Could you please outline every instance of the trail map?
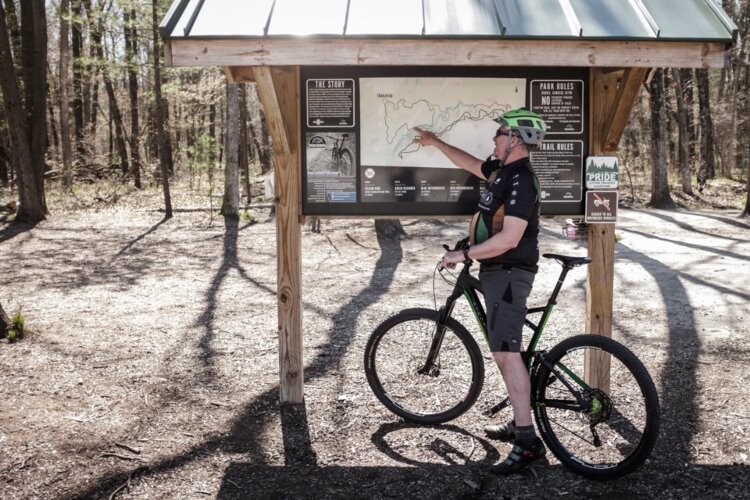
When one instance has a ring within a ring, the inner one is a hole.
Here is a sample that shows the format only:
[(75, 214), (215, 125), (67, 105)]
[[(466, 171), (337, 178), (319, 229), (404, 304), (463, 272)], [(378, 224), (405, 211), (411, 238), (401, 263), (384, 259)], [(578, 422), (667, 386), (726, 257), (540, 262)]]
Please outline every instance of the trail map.
[(508, 110), (522, 106), (526, 103), (526, 80), (522, 78), (415, 78), (360, 78), (361, 152), (361, 165), (369, 166), (453, 168), (453, 164), (434, 148), (424, 148), (411, 143), (416, 134), (414, 127), (423, 128), (433, 132), (447, 142), (484, 160), (492, 151), (493, 147), (491, 140), (498, 126), (492, 120)]

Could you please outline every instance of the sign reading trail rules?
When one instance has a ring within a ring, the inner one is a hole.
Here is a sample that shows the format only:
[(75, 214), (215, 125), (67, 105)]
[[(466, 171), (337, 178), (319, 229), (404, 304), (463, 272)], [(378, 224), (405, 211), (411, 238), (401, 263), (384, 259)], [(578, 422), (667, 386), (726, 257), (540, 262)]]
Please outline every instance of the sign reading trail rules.
[(589, 224), (596, 223), (612, 223), (616, 222), (618, 199), (618, 191), (586, 191), (585, 222)]

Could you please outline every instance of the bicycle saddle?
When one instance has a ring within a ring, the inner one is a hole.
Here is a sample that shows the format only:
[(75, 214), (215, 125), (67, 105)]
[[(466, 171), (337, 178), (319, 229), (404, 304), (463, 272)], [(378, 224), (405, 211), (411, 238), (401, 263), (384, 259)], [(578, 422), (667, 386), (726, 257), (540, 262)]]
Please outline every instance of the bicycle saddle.
[(583, 257), (565, 256), (557, 254), (548, 254), (543, 254), (543, 257), (553, 259), (557, 261), (565, 267), (569, 267), (571, 268), (590, 263), (592, 258), (588, 257)]

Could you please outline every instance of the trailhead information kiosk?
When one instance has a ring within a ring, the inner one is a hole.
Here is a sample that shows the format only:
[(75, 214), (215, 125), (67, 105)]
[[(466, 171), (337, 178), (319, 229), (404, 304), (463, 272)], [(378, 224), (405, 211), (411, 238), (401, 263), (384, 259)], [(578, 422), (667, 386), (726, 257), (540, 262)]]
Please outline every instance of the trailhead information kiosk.
[[(409, 145), (409, 127), (426, 125), (480, 157), (489, 154), (490, 117), (522, 104), (543, 116), (551, 128), (545, 145), (532, 159), (542, 181), (544, 214), (583, 215), (587, 199), (584, 166), (590, 156), (614, 156), (635, 99), (654, 67), (724, 68), (738, 29), (714, 0), (378, 0), (174, 0), (160, 28), (168, 66), (221, 66), (230, 82), (256, 82), (273, 141), (276, 187), (280, 401), (303, 402), (301, 226), (305, 216), (357, 217), (460, 216), (473, 212), (480, 186), (433, 154)], [(612, 326), (615, 224), (605, 210), (617, 202), (606, 193), (590, 200), (599, 218), (588, 233), (587, 332), (611, 336)], [(606, 374), (607, 364), (591, 364), (592, 372)]]

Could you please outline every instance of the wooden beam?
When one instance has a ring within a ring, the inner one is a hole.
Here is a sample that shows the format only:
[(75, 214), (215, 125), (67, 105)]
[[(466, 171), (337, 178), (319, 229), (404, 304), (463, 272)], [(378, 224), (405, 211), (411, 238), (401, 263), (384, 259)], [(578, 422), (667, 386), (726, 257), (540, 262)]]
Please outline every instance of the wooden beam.
[(255, 82), (255, 70), (253, 67), (241, 66), (225, 66), (223, 69), (227, 78), (230, 83), (251, 83)]
[(618, 91), (613, 104), (610, 108), (603, 130), (601, 134), (602, 140), (602, 153), (608, 154), (616, 152), (621, 138), (630, 116), (634, 104), (640, 92), (642, 83), (650, 70), (647, 68), (629, 68), (624, 71), (618, 87)]
[(303, 402), (303, 349), (301, 285), (301, 169), (300, 143), (301, 139), (299, 80), (299, 68), (277, 68), (259, 67), (254, 69), (254, 75), (275, 150), (275, 179), (277, 242), (277, 282), (280, 383), (280, 398), (282, 402), (299, 403)]
[(172, 39), (172, 64), (176, 66), (294, 66), (299, 65), (398, 66), (449, 66), (453, 65), (490, 66), (619, 67), (649, 67), (718, 68), (728, 67), (731, 45), (718, 42), (688, 42), (650, 41), (466, 39), (405, 38), (397, 39), (327, 38), (287, 38), (207, 39)]
[[(287, 155), (291, 154), (291, 142), (289, 136), (288, 123), (285, 118), (278, 96), (276, 85), (272, 73), (285, 70), (275, 70), (266, 66), (254, 67), (254, 74), (258, 93), (262, 100), (266, 118), (276, 154)], [(284, 79), (283, 76), (279, 78), (279, 86)]]
[[(589, 227), (588, 240), (588, 254), (593, 260), (588, 266), (588, 276), (586, 290), (586, 332), (611, 337), (613, 318), (614, 270), (615, 224), (593, 224)], [(590, 155), (601, 155), (605, 153), (605, 141), (610, 132), (606, 125), (609, 120), (610, 110), (616, 103), (618, 96), (623, 97), (625, 92), (618, 84), (620, 74), (601, 70), (593, 67), (590, 71), (590, 106), (591, 112)], [(586, 382), (608, 393), (610, 378), (610, 360), (607, 354), (587, 353), (584, 374)], [(630, 108), (616, 112), (618, 116), (630, 115)]]

